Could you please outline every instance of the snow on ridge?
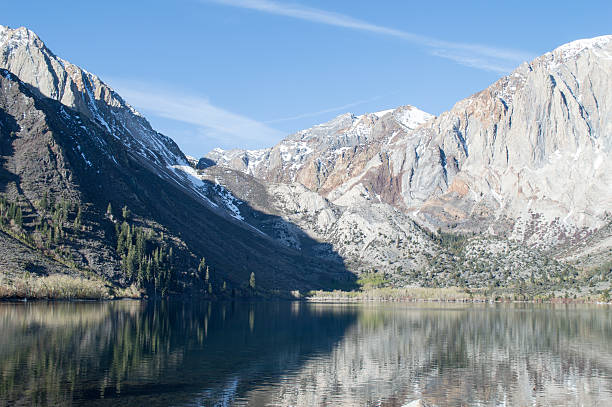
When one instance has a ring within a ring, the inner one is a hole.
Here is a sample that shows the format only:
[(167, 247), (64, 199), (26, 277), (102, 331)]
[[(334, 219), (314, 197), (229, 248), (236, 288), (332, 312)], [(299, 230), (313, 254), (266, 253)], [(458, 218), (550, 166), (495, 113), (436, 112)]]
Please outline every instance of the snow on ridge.
[(225, 207), (230, 211), (229, 215), (238, 220), (244, 221), (244, 217), (242, 215), (237, 205), (243, 202), (235, 197), (229, 190), (219, 183), (218, 179), (215, 176), (215, 190), (217, 194), (221, 199)]
[(556, 48), (552, 53), (562, 56), (564, 58), (571, 58), (576, 56), (583, 51), (588, 49), (601, 48), (609, 43), (612, 39), (612, 35), (604, 35), (597, 37), (577, 40), (567, 43)]
[(205, 194), (207, 190), (206, 184), (202, 180), (199, 176), (196, 170), (191, 167), (187, 165), (169, 165), (166, 167), (174, 173), (174, 174), (190, 183), (192, 192), (193, 191), (202, 198), (213, 207), (218, 207), (218, 205), (211, 201)]
[(36, 39), (38, 38), (36, 34), (30, 30), (24, 27), (13, 29), (7, 26), (0, 25), (0, 46), (3, 46), (8, 43), (11, 45), (16, 46), (20, 44), (26, 43), (32, 39)]
[(251, 150), (235, 149), (227, 150), (217, 147), (212, 150), (203, 156), (214, 161), (215, 161), (217, 165), (226, 166), (231, 166), (231, 162), (237, 158), (243, 160), (245, 163), (247, 168), (243, 172), (252, 175), (254, 175), (257, 168), (265, 158), (267, 154), (272, 150), (270, 148)]
[(397, 109), (389, 109), (376, 112), (375, 112), (371, 114), (377, 117), (380, 118), (389, 113), (393, 113), (392, 112)]
[[(125, 132), (134, 138), (137, 149), (134, 151), (149, 159), (148, 152), (173, 164), (187, 164), (180, 154), (173, 152), (168, 144), (169, 139), (153, 130), (140, 113), (127, 103), (118, 94), (95, 75), (82, 68), (59, 57), (46, 48), (42, 40), (32, 31), (25, 27), (14, 29), (4, 26), (0, 26), (0, 44), (1, 52), (10, 54), (20, 49), (32, 58), (40, 58), (39, 54), (33, 51), (34, 48), (39, 49), (43, 58), (50, 59), (53, 63), (46, 62), (49, 71), (55, 78), (64, 74), (76, 85), (76, 89), (71, 89), (76, 99), (80, 95), (84, 102), (84, 109), (88, 112), (82, 112), (89, 116), (115, 138), (120, 139), (114, 131), (118, 129), (114, 122), (118, 122)], [(54, 91), (45, 96), (58, 100), (59, 91)], [(38, 75), (30, 84), (39, 88)], [(134, 144), (123, 140), (124, 144), (129, 148)], [(105, 91), (100, 93), (100, 87)]]
[(604, 35), (596, 37), (583, 39), (579, 39), (562, 45), (556, 48), (555, 51), (563, 51), (575, 49), (583, 49), (587, 48), (600, 47), (606, 44), (612, 40), (612, 35)]
[(404, 106), (393, 111), (394, 118), (401, 124), (411, 130), (417, 128), (417, 127), (433, 118), (434, 116), (426, 112), (412, 106)]

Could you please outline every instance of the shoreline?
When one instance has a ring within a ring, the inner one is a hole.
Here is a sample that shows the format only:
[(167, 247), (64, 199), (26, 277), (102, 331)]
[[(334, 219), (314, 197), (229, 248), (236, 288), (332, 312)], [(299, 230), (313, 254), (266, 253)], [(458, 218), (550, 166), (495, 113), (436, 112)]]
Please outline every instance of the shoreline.
[(432, 303), (475, 304), (563, 304), (567, 305), (572, 304), (611, 305), (612, 302), (604, 302), (600, 301), (576, 299), (569, 299), (559, 298), (552, 300), (487, 300), (475, 299), (471, 300), (457, 299), (424, 298), (414, 299), (375, 299), (355, 298), (357, 299), (345, 298), (311, 297), (303, 299), (304, 302), (312, 303), (343, 304), (374, 303)]
[(38, 276), (27, 273), (21, 276), (0, 274), (0, 302), (61, 301), (111, 301), (127, 299), (148, 301), (166, 298), (178, 300), (205, 301), (276, 301), (280, 300), (322, 303), (420, 302), (455, 303), (509, 303), (594, 304), (612, 304), (609, 290), (585, 292), (585, 287), (577, 288), (572, 292), (565, 290), (522, 289), (515, 287), (483, 288), (447, 287), (404, 287), (400, 288), (382, 287), (363, 287), (359, 290), (352, 291), (334, 290), (315, 290), (304, 292), (296, 290), (262, 289), (250, 290), (244, 289), (212, 294), (203, 291), (173, 292), (166, 296), (148, 295), (142, 290), (133, 285), (121, 287), (96, 276), (55, 274), (44, 276)]
[(213, 298), (178, 295), (165, 297), (138, 297), (88, 298), (58, 297), (50, 298), (32, 297), (28, 298), (16, 297), (6, 297), (0, 298), (0, 304), (35, 303), (48, 302), (98, 303), (122, 301), (136, 301), (143, 302), (164, 300), (177, 301), (184, 301), (193, 300), (211, 302), (226, 302), (230, 301), (251, 302), (265, 302), (278, 301), (299, 302), (315, 304), (350, 304), (401, 303), (408, 304), (412, 303), (461, 304), (537, 304), (560, 305), (612, 305), (612, 301), (608, 302), (593, 300), (565, 298), (557, 298), (549, 300), (509, 300), (469, 299), (423, 298), (414, 298), (392, 299), (385, 298), (343, 297), (318, 296), (297, 298), (277, 297), (257, 297)]

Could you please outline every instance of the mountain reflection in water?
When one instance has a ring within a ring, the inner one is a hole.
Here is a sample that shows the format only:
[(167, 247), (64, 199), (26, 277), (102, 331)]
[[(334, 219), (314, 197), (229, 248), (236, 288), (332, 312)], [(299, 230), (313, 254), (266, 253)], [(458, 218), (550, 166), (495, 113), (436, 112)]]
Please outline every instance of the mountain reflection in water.
[(399, 406), (418, 398), (435, 405), (578, 405), (591, 406), (612, 404), (612, 320), (609, 308), (592, 306), (399, 304), (371, 304), (341, 305), (288, 302), (262, 302), (190, 303), (173, 301), (153, 302), (118, 301), (101, 303), (54, 303), (0, 304), (0, 405), (176, 405), (180, 406), (237, 405), (366, 405)]

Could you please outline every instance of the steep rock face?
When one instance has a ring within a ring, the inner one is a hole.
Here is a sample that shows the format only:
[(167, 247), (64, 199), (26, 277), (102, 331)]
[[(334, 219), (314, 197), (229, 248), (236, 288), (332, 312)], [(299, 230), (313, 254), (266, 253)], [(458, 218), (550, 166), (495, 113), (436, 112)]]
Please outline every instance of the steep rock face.
[[(368, 195), (367, 191), (354, 188), (355, 195), (348, 197), (350, 204), (342, 205), (332, 202), (299, 183), (272, 183), (223, 166), (212, 166), (198, 172), (201, 179), (216, 185), (208, 197), (233, 218), (239, 218), (264, 235), (289, 248), (297, 250), (307, 256), (344, 264), (349, 270), (358, 273), (375, 271), (393, 286), (402, 286), (408, 284), (431, 285), (466, 285), (473, 288), (493, 284), (504, 285), (511, 284), (517, 277), (534, 279), (553, 278), (568, 271), (567, 267), (553, 260), (545, 254), (522, 244), (499, 238), (478, 235), (462, 238), (460, 244), (453, 244), (452, 234), (446, 239), (421, 227), (407, 214), (390, 205)], [(590, 243), (606, 243), (597, 238)]]
[[(358, 117), (346, 113), (329, 122), (291, 135), (273, 148), (254, 151), (216, 149), (206, 157), (219, 165), (254, 176), (243, 183), (259, 182), (269, 198), (263, 210), (270, 210), (296, 225), (318, 241), (329, 243), (353, 270), (380, 269), (402, 280), (401, 274), (415, 270), (436, 269), (451, 261), (463, 280), (475, 277), (468, 271), (475, 266), (469, 257), (486, 255), (489, 263), (479, 265), (510, 273), (530, 269), (534, 272), (563, 273), (565, 266), (537, 260), (546, 256), (592, 266), (609, 260), (610, 224), (612, 217), (612, 173), (608, 164), (612, 141), (612, 81), (612, 35), (570, 43), (521, 66), (486, 89), (456, 104), (452, 109), (435, 118), (410, 106)], [(439, 230), (476, 237), (467, 241), (460, 258), (447, 252), (429, 231)], [(269, 234), (300, 249), (299, 239), (287, 229), (282, 233)], [(235, 182), (223, 180), (229, 191), (240, 191)], [(582, 258), (587, 246), (590, 258)], [(320, 208), (313, 202), (324, 202)]]
[[(479, 205), (484, 202), (488, 212), (488, 220), (493, 221), (503, 215), (518, 220), (514, 233), (522, 238), (520, 228), (534, 214), (540, 214), (544, 223), (558, 222), (557, 233), (582, 227), (597, 228), (605, 224), (605, 216), (612, 206), (612, 173), (607, 163), (612, 143), (612, 114), (610, 73), (612, 69), (612, 35), (567, 44), (519, 68), (487, 89), (462, 102), (420, 130), (421, 137), (431, 136), (434, 145), (445, 155), (445, 179), (439, 191), (431, 190), (423, 209), (424, 214), (436, 218), (444, 223), (472, 221)], [(438, 214), (455, 211), (456, 220), (451, 220)], [(418, 204), (404, 194), (408, 206)], [(533, 239), (541, 239), (543, 234), (536, 234)]]
[(364, 199), (360, 206), (346, 207), (337, 205), (299, 183), (271, 183), (226, 167), (214, 166), (200, 172), (200, 178), (216, 184), (217, 188), (225, 190), (229, 199), (213, 199), (217, 204), (281, 244), (310, 256), (336, 262), (343, 262), (350, 271), (358, 271), (376, 269), (389, 274), (390, 278), (401, 280), (398, 270), (423, 269), (427, 262), (423, 253), (434, 252), (431, 239), (406, 216), (387, 204), (373, 204)]

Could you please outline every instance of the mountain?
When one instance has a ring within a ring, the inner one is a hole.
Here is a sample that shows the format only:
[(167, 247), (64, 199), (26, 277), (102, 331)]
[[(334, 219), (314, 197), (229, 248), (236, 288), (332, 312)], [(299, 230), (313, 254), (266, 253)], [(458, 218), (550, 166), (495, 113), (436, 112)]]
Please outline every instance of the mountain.
[[(0, 128), (2, 139), (0, 185), (1, 238), (4, 255), (0, 267), (9, 280), (24, 270), (39, 276), (50, 273), (103, 277), (107, 283), (118, 288), (134, 285), (152, 295), (163, 293), (206, 293), (209, 289), (218, 294), (225, 283), (228, 292), (242, 290), (248, 283), (251, 272), (255, 273), (259, 288), (287, 290), (349, 285), (352, 278), (341, 261), (307, 257), (302, 253), (278, 243), (239, 218), (228, 214), (211, 199), (220, 199), (215, 184), (200, 180), (185, 155), (171, 139), (153, 130), (147, 121), (99, 78), (54, 55), (34, 33), (24, 28), (14, 29), (0, 27)], [(205, 268), (197, 269), (203, 256), (210, 269), (210, 280), (206, 281)], [(28, 256), (14, 256), (8, 247), (18, 248)]]
[(526, 284), (539, 295), (564, 290), (595, 292), (610, 288), (609, 271), (612, 260), (612, 177), (607, 164), (612, 142), (609, 74), (612, 70), (612, 36), (572, 42), (521, 66), (507, 76), (436, 117), (410, 106), (357, 116), (347, 113), (323, 124), (292, 134), (275, 146), (260, 150), (215, 150), (200, 159), (185, 156), (171, 139), (155, 131), (147, 121), (98, 77), (54, 55), (35, 34), (24, 28), (0, 28), (0, 288), (36, 276), (59, 274), (100, 280), (117, 293), (124, 289), (155, 295), (178, 294), (222, 295), (249, 293), (249, 276), (254, 273), (258, 290), (354, 288), (356, 284), (402, 286), (516, 287), (516, 293), (524, 293)]
[[(360, 272), (372, 268), (380, 270), (399, 283), (414, 281), (409, 275), (420, 274), (419, 284), (438, 272), (446, 276), (440, 281), (447, 284), (450, 278), (459, 282), (474, 281), (474, 257), (484, 260), (477, 268), (492, 271), (486, 277), (508, 283), (517, 272), (523, 276), (568, 274), (608, 267), (612, 259), (612, 173), (608, 164), (612, 143), (612, 81), (612, 35), (568, 43), (520, 67), (482, 91), (458, 103), (449, 111), (436, 118), (411, 107), (362, 116), (344, 114), (327, 123), (293, 134), (271, 149), (251, 151), (215, 149), (204, 158), (224, 168), (254, 176), (279, 203), (290, 201), (296, 190), (312, 193), (313, 197), (297, 199), (304, 204), (324, 201), (325, 211), (312, 207), (303, 214), (287, 204), (281, 217), (301, 226), (319, 240), (330, 242), (335, 251), (341, 254), (351, 269)], [(461, 248), (450, 253), (440, 243), (446, 239), (462, 240)], [(215, 169), (208, 164), (201, 171), (204, 178)], [(245, 190), (227, 180), (230, 191)]]

